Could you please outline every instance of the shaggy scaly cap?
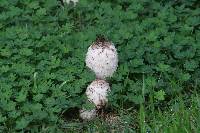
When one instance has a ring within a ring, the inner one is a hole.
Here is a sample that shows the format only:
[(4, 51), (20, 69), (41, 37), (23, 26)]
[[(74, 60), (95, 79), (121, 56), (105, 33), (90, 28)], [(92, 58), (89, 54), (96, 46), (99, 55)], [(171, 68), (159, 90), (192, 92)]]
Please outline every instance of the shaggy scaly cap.
[(89, 120), (87, 121), (94, 119), (96, 117), (97, 113), (96, 109), (88, 110), (82, 109), (78, 112), (80, 113), (80, 118), (82, 118), (84, 120)]
[(109, 83), (108, 83), (104, 80), (100, 80), (98, 79), (94, 81), (87, 87), (86, 91), (86, 95), (87, 95), (89, 101), (94, 103), (97, 108), (98, 109), (103, 108), (101, 107), (105, 106), (108, 101), (107, 97), (108, 93), (110, 90), (110, 88)]
[(88, 48), (88, 51), (86, 55), (86, 64), (91, 70), (95, 72), (97, 78), (100, 79), (104, 79), (107, 77), (111, 77), (114, 72), (116, 71), (118, 64), (118, 58), (117, 51), (113, 43), (107, 41), (103, 38), (97, 38), (95, 42)]

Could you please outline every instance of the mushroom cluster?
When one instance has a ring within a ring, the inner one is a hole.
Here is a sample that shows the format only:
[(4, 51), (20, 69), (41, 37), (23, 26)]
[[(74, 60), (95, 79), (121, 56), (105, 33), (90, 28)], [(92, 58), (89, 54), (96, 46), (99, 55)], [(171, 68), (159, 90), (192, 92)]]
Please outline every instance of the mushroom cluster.
[(97, 111), (105, 107), (108, 101), (107, 97), (109, 92), (110, 92), (110, 88), (109, 83), (104, 80), (108, 77), (111, 77), (116, 70), (118, 66), (118, 58), (117, 51), (113, 43), (108, 41), (104, 38), (102, 37), (98, 37), (95, 42), (93, 42), (91, 46), (88, 49), (86, 56), (85, 63), (86, 61), (86, 66), (94, 72), (96, 76), (96, 79), (87, 87), (86, 91), (86, 95), (89, 101), (95, 105), (95, 109), (90, 110), (86, 110), (84, 109), (80, 110), (80, 117), (84, 120), (89, 120), (93, 119), (97, 115)]

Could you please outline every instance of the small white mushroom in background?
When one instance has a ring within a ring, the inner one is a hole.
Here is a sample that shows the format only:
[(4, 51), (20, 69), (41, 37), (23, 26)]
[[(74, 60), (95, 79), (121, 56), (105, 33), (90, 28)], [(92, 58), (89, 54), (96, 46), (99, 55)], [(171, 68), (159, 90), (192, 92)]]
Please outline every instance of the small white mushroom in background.
[(94, 81), (87, 87), (86, 92), (87, 97), (90, 102), (94, 103), (97, 109), (103, 108), (107, 103), (108, 101), (107, 97), (109, 92), (110, 92), (110, 88), (109, 83), (108, 83), (104, 80), (97, 79)]
[(69, 4), (71, 2), (76, 5), (76, 3), (80, 0), (63, 0), (63, 2)]
[(79, 114), (81, 119), (88, 121), (94, 119), (96, 117), (97, 113), (96, 109), (88, 110), (84, 109), (80, 109), (82, 110), (79, 110)]
[(117, 51), (113, 43), (106, 40), (102, 37), (98, 37), (95, 42), (89, 47), (86, 56), (86, 66), (90, 68), (91, 70), (95, 72), (97, 78), (100, 79), (104, 79), (107, 77), (111, 77), (116, 70), (118, 65), (118, 58)]

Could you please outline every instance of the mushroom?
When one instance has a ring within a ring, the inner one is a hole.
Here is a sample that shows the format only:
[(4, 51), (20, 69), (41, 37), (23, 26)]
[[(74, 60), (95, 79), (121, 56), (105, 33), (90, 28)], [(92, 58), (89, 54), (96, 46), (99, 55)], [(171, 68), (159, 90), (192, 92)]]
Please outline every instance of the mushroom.
[(96, 117), (97, 113), (96, 109), (88, 110), (84, 109), (80, 109), (82, 110), (79, 110), (79, 114), (81, 119), (88, 121), (94, 119)]
[(63, 2), (68, 4), (72, 2), (75, 6), (77, 2), (78, 3), (79, 0), (63, 0)]
[(110, 91), (110, 89), (109, 82), (108, 84), (105, 80), (97, 79), (95, 80), (87, 87), (86, 92), (87, 97), (90, 102), (94, 103), (97, 109), (103, 108), (107, 103), (108, 101), (107, 96)]
[(111, 77), (116, 70), (118, 65), (118, 58), (117, 51), (113, 43), (108, 41), (104, 38), (102, 37), (98, 37), (94, 43), (89, 47), (86, 56), (86, 66), (90, 68), (91, 70), (95, 72), (96, 76), (96, 78), (100, 79), (104, 79), (107, 77)]

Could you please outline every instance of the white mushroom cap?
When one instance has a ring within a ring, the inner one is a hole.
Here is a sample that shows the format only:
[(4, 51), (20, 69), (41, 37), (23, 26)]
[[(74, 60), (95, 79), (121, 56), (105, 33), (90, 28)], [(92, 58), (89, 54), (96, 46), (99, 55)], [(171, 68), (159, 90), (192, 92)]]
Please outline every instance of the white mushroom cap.
[(89, 110), (83, 109), (79, 110), (80, 115), (79, 113), (81, 119), (89, 121), (90, 120), (94, 119), (96, 117), (97, 113), (96, 109)]
[(97, 78), (100, 79), (104, 79), (107, 77), (111, 77), (116, 70), (118, 65), (118, 58), (117, 51), (113, 43), (107, 41), (103, 38), (98, 38), (88, 49), (88, 51), (86, 55), (86, 66), (88, 66), (91, 70), (95, 72)]
[(104, 80), (103, 80), (98, 79), (94, 81), (87, 87), (86, 92), (86, 94), (88, 98), (89, 101), (94, 103), (97, 108), (98, 109), (99, 109), (106, 105), (108, 101), (107, 96), (110, 91), (110, 88), (109, 83), (108, 83)]
[(63, 0), (64, 3), (65, 1), (68, 5), (71, 1), (72, 2), (76, 5), (76, 3), (80, 0)]

